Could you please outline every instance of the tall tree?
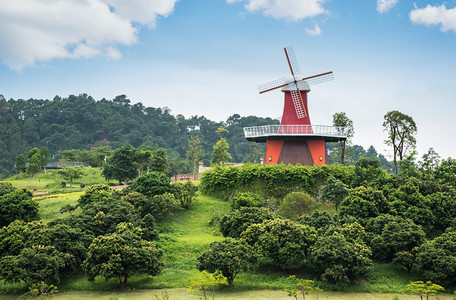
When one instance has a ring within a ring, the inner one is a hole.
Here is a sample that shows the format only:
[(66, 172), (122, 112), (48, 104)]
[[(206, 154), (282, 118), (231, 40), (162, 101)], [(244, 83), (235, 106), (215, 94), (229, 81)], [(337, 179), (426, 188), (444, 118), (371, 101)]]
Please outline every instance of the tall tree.
[(416, 140), (414, 136), (417, 132), (417, 127), (412, 117), (409, 116), (398, 111), (391, 111), (384, 115), (384, 119), (383, 126), (385, 131), (387, 131), (389, 137), (385, 140), (385, 144), (389, 146), (393, 146), (393, 158), (395, 170), (395, 174), (399, 173), (398, 172), (398, 157), (400, 163), (407, 153), (415, 148), (416, 144)]
[(44, 170), (46, 174), (46, 167), (47, 165), (50, 161), (50, 153), (47, 147), (43, 147), (40, 151), (41, 159), (41, 164), (44, 169)]
[(25, 169), (26, 165), (26, 160), (24, 155), (23, 154), (19, 154), (16, 158), (15, 168), (16, 168), (20, 176)]
[(154, 151), (150, 160), (149, 168), (151, 171), (155, 171), (160, 172), (166, 174), (168, 174), (170, 170), (169, 160), (168, 157), (167, 152), (164, 148), (160, 148), (155, 151)]
[(203, 154), (203, 151), (201, 143), (199, 136), (191, 136), (188, 141), (188, 145), (186, 149), (186, 156), (191, 162), (193, 170), (193, 177), (194, 181), (196, 179), (197, 167), (198, 161), (202, 158)]
[(345, 150), (346, 144), (350, 144), (351, 143), (351, 139), (354, 135), (354, 131), (353, 120), (349, 119), (345, 112), (341, 112), (339, 113), (335, 113), (333, 116), (333, 126), (338, 127), (344, 127), (347, 133), (347, 140), (341, 140), (340, 143), (338, 154), (340, 154), (341, 162), (342, 166), (345, 162)]
[(59, 174), (63, 176), (65, 180), (69, 180), (70, 182), (70, 189), (72, 186), (74, 178), (75, 179), (81, 178), (83, 174), (81, 167), (69, 167), (65, 166), (63, 169), (58, 172)]

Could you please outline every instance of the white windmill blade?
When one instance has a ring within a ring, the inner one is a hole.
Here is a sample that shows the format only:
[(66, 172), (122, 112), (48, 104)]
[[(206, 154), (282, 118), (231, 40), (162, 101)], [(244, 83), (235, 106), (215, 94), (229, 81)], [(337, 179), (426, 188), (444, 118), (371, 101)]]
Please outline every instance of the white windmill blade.
[(293, 76), (300, 73), (300, 69), (293, 49), (290, 45), (289, 47), (284, 48), (290, 70)]
[(263, 84), (258, 86), (258, 90), (260, 94), (279, 88), (283, 87), (294, 81), (287, 78), (285, 78), (285, 77), (268, 83)]
[(302, 79), (303, 80), (305, 80), (309, 85), (313, 85), (329, 81), (334, 80), (334, 75), (332, 71), (331, 71), (329, 72), (328, 72), (320, 74), (307, 77)]

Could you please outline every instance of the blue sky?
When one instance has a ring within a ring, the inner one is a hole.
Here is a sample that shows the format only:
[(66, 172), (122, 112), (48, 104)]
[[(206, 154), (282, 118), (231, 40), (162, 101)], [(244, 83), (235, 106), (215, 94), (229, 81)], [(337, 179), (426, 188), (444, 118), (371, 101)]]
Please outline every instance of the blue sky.
[(235, 113), (280, 118), (284, 98), (280, 91), (258, 95), (257, 85), (290, 75), (282, 48), (293, 45), (302, 75), (308, 76), (332, 70), (336, 80), (313, 86), (309, 96), (309, 112), (313, 124), (330, 125), (334, 112), (345, 112), (354, 121), (355, 135), (353, 142), (366, 148), (372, 145), (386, 156), (392, 152), (383, 143), (386, 136), (382, 128), (383, 117), (388, 111), (398, 110), (413, 117), (418, 126), (417, 147), (420, 158), (431, 146), (444, 158), (455, 155), (455, 143), (452, 136), (456, 129), (454, 113), (456, 109), (456, 1), (354, 0), (344, 1), (326, 0), (137, 0), (132, 1), (112, 0), (0, 0), (0, 91), (7, 99), (52, 98), (56, 95), (63, 96), (86, 93), (97, 99), (110, 99), (125, 93), (131, 101), (154, 107), (168, 106), (173, 114), (200, 115), (219, 121)]

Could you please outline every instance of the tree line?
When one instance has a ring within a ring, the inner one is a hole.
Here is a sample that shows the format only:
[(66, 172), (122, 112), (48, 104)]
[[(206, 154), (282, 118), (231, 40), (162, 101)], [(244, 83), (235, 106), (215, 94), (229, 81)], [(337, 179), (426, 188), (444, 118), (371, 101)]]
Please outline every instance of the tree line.
[[(202, 160), (209, 166), (213, 145), (220, 139), (216, 129), (222, 126), (228, 131), (223, 135), (230, 147), (230, 152), (233, 161), (242, 162), (247, 158), (259, 160), (260, 153), (264, 152), (261, 145), (254, 146), (244, 138), (243, 127), (279, 124), (277, 120), (252, 116), (242, 117), (238, 114), (234, 114), (221, 122), (212, 121), (203, 116), (192, 116), (187, 118), (182, 115), (173, 115), (169, 108), (146, 107), (140, 102), (134, 104), (123, 94), (111, 100), (103, 99), (97, 101), (86, 93), (77, 96), (71, 95), (65, 98), (57, 96), (52, 100), (34, 99), (7, 100), (0, 94), (0, 173), (4, 176), (13, 175), (17, 156), (22, 153), (25, 157), (31, 148), (48, 149), (52, 160), (59, 160), (63, 155), (60, 151), (73, 150), (87, 150), (107, 146), (112, 150), (128, 144), (136, 148), (147, 147), (154, 149), (163, 148), (167, 150), (170, 157), (185, 159), (186, 147), (190, 138), (199, 137), (202, 150)], [(100, 152), (98, 157), (90, 163), (101, 164), (104, 157)], [(67, 152), (67, 158), (72, 154)]]

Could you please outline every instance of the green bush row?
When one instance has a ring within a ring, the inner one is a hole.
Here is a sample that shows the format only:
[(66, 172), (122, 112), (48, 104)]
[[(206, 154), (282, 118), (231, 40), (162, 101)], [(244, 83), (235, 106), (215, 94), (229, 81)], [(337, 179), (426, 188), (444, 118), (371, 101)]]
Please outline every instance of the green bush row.
[(227, 200), (231, 198), (234, 194), (241, 192), (254, 192), (265, 198), (282, 198), (290, 192), (303, 191), (315, 196), (328, 177), (333, 176), (349, 186), (353, 180), (355, 175), (353, 167), (349, 166), (334, 165), (312, 166), (290, 165), (267, 165), (247, 164), (239, 167), (232, 167), (218, 166), (204, 172), (201, 176), (201, 190), (203, 194), (213, 196)]

